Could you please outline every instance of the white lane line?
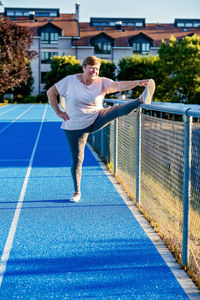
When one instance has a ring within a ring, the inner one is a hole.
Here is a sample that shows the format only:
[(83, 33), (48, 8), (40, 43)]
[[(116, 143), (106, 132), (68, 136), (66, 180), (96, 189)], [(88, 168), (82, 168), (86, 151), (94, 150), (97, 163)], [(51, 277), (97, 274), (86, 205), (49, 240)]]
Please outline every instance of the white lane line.
[(0, 265), (0, 287), (1, 287), (4, 275), (12, 246), (17, 226), (22, 206), (27, 187), (31, 171), (34, 158), (36, 150), (40, 136), (45, 117), (47, 109), (47, 104), (46, 104), (39, 130), (37, 136), (33, 150), (31, 156), (28, 168), (25, 177), (22, 189), (19, 197), (18, 202), (12, 222), (3, 253), (1, 258)]
[(3, 128), (0, 130), (0, 134), (13, 124), (15, 122), (25, 114), (36, 105), (31, 105), (30, 107), (17, 117), (13, 120), (7, 125)]
[(15, 106), (5, 111), (0, 113), (0, 117), (1, 116), (6, 113), (16, 109), (22, 106), (23, 105), (19, 105), (17, 106), (16, 104)]

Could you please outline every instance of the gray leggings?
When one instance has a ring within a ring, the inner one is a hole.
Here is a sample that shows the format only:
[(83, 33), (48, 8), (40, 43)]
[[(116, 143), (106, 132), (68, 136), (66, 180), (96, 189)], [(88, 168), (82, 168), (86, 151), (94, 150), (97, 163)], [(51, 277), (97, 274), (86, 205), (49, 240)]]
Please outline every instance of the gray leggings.
[(117, 106), (114, 106), (109, 108), (105, 108), (101, 109), (97, 118), (93, 124), (86, 128), (79, 130), (64, 130), (67, 139), (71, 154), (72, 160), (71, 171), (72, 177), (74, 184), (74, 191), (80, 193), (81, 179), (82, 169), (82, 165), (84, 158), (84, 151), (88, 136), (91, 133), (99, 130), (104, 127), (108, 124), (113, 120), (119, 117), (127, 115), (135, 109), (141, 104), (139, 100), (140, 99), (136, 99)]

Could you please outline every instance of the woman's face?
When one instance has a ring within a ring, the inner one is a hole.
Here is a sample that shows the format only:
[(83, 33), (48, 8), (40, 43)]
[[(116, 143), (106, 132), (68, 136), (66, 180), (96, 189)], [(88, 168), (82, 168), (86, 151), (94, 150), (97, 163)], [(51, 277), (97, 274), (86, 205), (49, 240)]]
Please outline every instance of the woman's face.
[(87, 65), (87, 66), (83, 68), (84, 75), (87, 80), (94, 80), (98, 77), (100, 68), (100, 64), (95, 64), (97, 65)]

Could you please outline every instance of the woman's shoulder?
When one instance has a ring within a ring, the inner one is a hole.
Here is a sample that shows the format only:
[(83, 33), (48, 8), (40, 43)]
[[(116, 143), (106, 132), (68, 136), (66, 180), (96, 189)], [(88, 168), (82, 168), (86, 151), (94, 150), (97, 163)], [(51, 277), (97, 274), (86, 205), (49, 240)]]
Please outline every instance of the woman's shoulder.
[(71, 75), (67, 75), (65, 78), (69, 80), (76, 79), (77, 78), (77, 74), (69, 74)]
[(73, 75), (68, 75), (64, 77), (61, 81), (66, 84), (69, 83), (70, 83), (76, 79), (76, 74), (71, 74)]
[(99, 76), (97, 80), (99, 83), (106, 82), (106, 81), (110, 81), (110, 79), (106, 77), (101, 77)]
[(107, 77), (98, 77), (102, 80), (100, 81), (111, 81), (113, 80)]

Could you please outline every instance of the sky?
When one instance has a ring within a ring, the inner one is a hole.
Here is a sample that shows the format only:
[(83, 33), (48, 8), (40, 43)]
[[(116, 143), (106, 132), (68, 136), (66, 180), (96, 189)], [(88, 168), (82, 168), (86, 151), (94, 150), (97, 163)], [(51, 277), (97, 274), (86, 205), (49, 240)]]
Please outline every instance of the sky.
[(78, 1), (72, 0), (36, 0), (32, 1), (24, 0), (1, 0), (4, 6), (0, 6), (0, 12), (2, 12), (4, 7), (19, 7), (42, 8), (59, 8), (61, 13), (75, 13), (75, 3), (79, 1), (80, 7), (80, 22), (89, 22), (91, 17), (102, 17), (145, 18), (147, 23), (173, 23), (175, 18), (195, 18), (200, 19), (200, 0), (119, 0), (76, 0)]

